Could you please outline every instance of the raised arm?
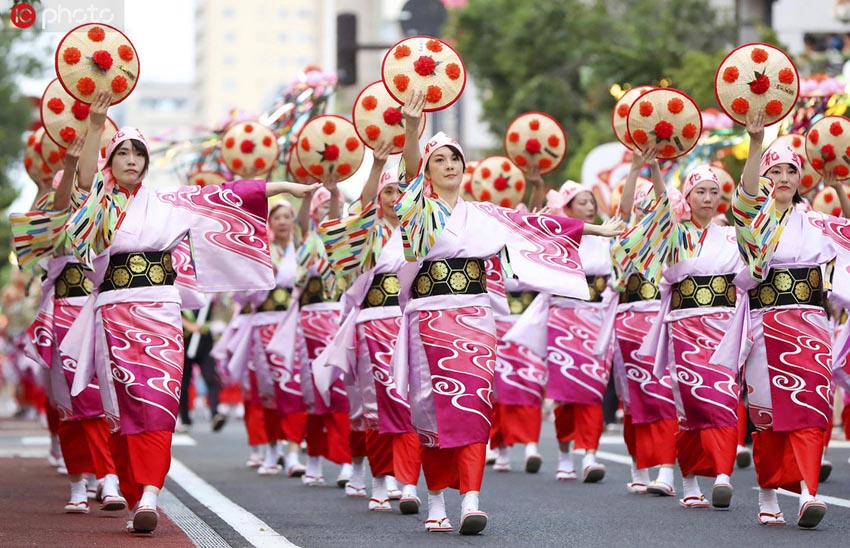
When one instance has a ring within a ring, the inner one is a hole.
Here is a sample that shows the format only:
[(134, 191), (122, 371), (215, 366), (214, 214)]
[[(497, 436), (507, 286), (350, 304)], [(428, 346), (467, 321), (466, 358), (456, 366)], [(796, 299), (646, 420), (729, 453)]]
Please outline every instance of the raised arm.
[(301, 232), (302, 238), (306, 238), (310, 231), (310, 217), (309, 213), (310, 209), (310, 204), (313, 193), (320, 185), (318, 183), (311, 186), (311, 190), (303, 198), (296, 216), (296, 222)]
[(644, 162), (641, 154), (633, 151), (632, 158), (632, 163), (623, 188), (620, 200), (619, 209), (619, 217), (625, 222), (629, 222), (634, 203), (634, 198), (637, 180), (641, 168)]
[(750, 138), (749, 150), (745, 165), (742, 174), (742, 181), (743, 189), (749, 196), (755, 196), (759, 190), (759, 181), (760, 175), (759, 171), (764, 137), (764, 129), (765, 113), (763, 109), (759, 109), (747, 115), (747, 121), (746, 130)]
[(90, 107), (85, 143), (80, 153), (78, 170), (79, 174), (78, 187), (85, 191), (90, 190), (94, 178), (98, 171), (98, 161), (100, 149), (100, 145), (106, 119), (106, 114), (112, 100), (112, 95), (102, 90), (96, 96)]
[(377, 191), (382, 173), (393, 146), (391, 142), (382, 142), (373, 152), (374, 160), (367, 180), (362, 190), (360, 197), (361, 207), (365, 207), (368, 203), (374, 201), (377, 195)]
[(72, 189), (76, 173), (78, 160), (84, 145), (84, 138), (78, 135), (67, 148), (63, 162), (63, 176), (54, 194), (53, 205), (54, 209), (59, 210), (65, 210), (69, 207)]
[(532, 165), (527, 168), (525, 174), (527, 182), (531, 184), (533, 190), (530, 199), (528, 209), (533, 212), (537, 211), (543, 207), (546, 190), (544, 181), (541, 175), (539, 166)]
[(837, 179), (836, 175), (831, 171), (827, 171), (824, 175), (823, 180), (825, 185), (834, 189), (838, 197), (842, 212), (841, 216), (850, 219), (850, 199), (848, 196), (843, 184), (839, 181)]
[(405, 164), (406, 174), (405, 172), (406, 181), (400, 181), (400, 183), (404, 183), (413, 179), (417, 176), (421, 157), (419, 146), (419, 137), (422, 115), (425, 104), (425, 93), (420, 90), (414, 90), (409, 99), (402, 109), (402, 113), (404, 117), (405, 131), (405, 142), (403, 150), (403, 160)]
[(330, 192), (329, 207), (326, 219), (340, 219), (342, 212), (342, 202), (336, 177), (332, 176), (322, 181), (325, 188)]

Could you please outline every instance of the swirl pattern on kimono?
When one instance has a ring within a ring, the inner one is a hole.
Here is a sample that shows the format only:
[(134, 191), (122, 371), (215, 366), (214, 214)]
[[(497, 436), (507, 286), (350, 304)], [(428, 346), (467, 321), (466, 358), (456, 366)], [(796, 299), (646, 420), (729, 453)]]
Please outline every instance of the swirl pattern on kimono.
[(653, 376), (654, 362), (654, 356), (640, 356), (638, 351), (646, 335), (652, 328), (655, 313), (637, 312), (630, 310), (619, 312), (617, 317), (616, 330), (617, 338), (627, 343), (631, 350), (623, 358), (627, 378), (630, 383), (636, 383), (641, 393), (651, 398), (660, 400), (671, 405), (675, 404), (670, 391), (672, 386), (669, 376), (665, 375), (661, 380)]
[(596, 358), (593, 351), (598, 336), (599, 326), (598, 312), (591, 308), (563, 308), (551, 306), (549, 316), (549, 324), (548, 361), (556, 366), (561, 375), (576, 386), (589, 392), (601, 401), (607, 386), (610, 370), (606, 363)]
[[(109, 345), (112, 379), (123, 388), (123, 393), (133, 401), (160, 409), (175, 421), (180, 396), (183, 364), (183, 339), (181, 331), (163, 318), (162, 311), (168, 303), (118, 303), (101, 306), (104, 327)], [(120, 402), (121, 391), (117, 391)]]
[[(300, 322), (307, 351), (307, 360), (313, 361), (319, 355), (332, 340), (339, 328), (339, 310), (311, 310), (303, 308), (300, 311)], [(337, 379), (331, 386), (331, 391), (339, 396), (348, 398), (341, 378)]]
[(266, 220), (241, 208), (243, 200), (234, 190), (215, 187), (183, 187), (178, 191), (157, 193), (158, 199), (177, 208), (185, 209), (197, 215), (205, 217), (217, 223), (221, 229), (217, 231), (207, 231), (204, 236), (210, 243), (237, 254), (257, 263), (271, 267), (271, 261), (265, 236), (266, 232)]
[(34, 320), (28, 330), (28, 334), (32, 343), (45, 363), (49, 366), (52, 364), (53, 352), (54, 345), (56, 342), (54, 332), (54, 318), (50, 311), (39, 310)]
[(188, 238), (184, 238), (172, 253), (172, 264), (176, 274), (175, 285), (181, 285), (192, 290), (197, 290), (197, 284), (196, 276), (192, 259), (191, 250)]
[[(286, 368), (285, 360), (281, 357), (275, 354), (268, 352), (264, 352), (269, 367), (271, 379), (278, 391), (293, 397), (300, 399), (302, 396), (300, 378), (300, 371), (296, 365), (293, 373)], [(258, 327), (260, 339), (263, 347), (267, 347), (277, 328), (277, 324), (267, 324)]]
[(393, 352), (401, 326), (401, 316), (377, 321), (367, 321), (365, 327), (366, 341), (370, 355), (371, 373), (376, 386), (382, 389), (386, 397), (394, 403), (408, 409), (410, 408), (409, 402), (404, 399), (398, 392), (395, 382), (391, 375), (391, 363)]
[[(463, 412), (478, 416), (490, 426), (492, 410), (491, 396), (493, 389), (493, 372), (495, 365), (495, 334), (481, 327), (481, 322), (488, 314), (487, 308), (479, 307), (465, 307), (460, 309), (419, 311), (420, 335), (431, 365), (431, 382), (434, 395), (448, 398), (452, 407)], [(435, 361), (432, 356), (440, 356)]]

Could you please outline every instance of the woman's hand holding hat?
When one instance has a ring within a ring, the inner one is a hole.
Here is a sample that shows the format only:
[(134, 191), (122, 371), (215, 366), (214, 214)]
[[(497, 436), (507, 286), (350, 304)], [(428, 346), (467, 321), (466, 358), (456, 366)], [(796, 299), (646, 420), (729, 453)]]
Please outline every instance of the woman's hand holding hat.
[(402, 113), (405, 120), (405, 128), (407, 129), (412, 127), (418, 129), (426, 102), (426, 98), (425, 93), (421, 90), (418, 89), (413, 91), (409, 100), (402, 108)]
[(90, 126), (97, 128), (98, 127), (102, 127), (106, 119), (107, 111), (113, 100), (112, 94), (107, 91), (101, 91), (96, 94), (95, 100), (91, 104), (89, 112), (89, 116)]
[(747, 119), (746, 130), (751, 139), (761, 142), (764, 136), (765, 120), (765, 113), (764, 109), (756, 109), (747, 115)]

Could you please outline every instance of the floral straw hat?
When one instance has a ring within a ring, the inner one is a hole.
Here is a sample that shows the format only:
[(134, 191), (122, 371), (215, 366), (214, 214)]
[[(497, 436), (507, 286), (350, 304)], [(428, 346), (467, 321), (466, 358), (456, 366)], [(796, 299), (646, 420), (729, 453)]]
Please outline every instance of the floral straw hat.
[(480, 161), (472, 174), (472, 192), (477, 201), (487, 201), (503, 207), (514, 208), (522, 201), (525, 194), (526, 184), (523, 172), (505, 156), (490, 156)]
[(630, 134), (627, 127), (627, 122), (629, 111), (633, 103), (640, 97), (655, 88), (651, 86), (638, 86), (625, 92), (615, 104), (612, 113), (612, 127), (617, 138), (621, 143), (632, 151), (636, 150)]
[(806, 151), (806, 142), (805, 135), (793, 134), (780, 135), (774, 142), (783, 141), (798, 155), (801, 161), (802, 168), (799, 192), (801, 195), (805, 195), (817, 189), (818, 184), (822, 178), (819, 172), (813, 168)]
[[(90, 105), (71, 96), (62, 86), (58, 79), (54, 79), (47, 87), (42, 97), (40, 107), (41, 120), (47, 136), (55, 145), (63, 150), (62, 154), (64, 157), (64, 150), (77, 136), (86, 134)], [(101, 138), (100, 155), (104, 156), (106, 147), (112, 137), (118, 130), (117, 126), (111, 118), (107, 117), (104, 123), (104, 130)], [(55, 149), (48, 143), (48, 154)], [(51, 162), (46, 155), (45, 160)]]
[(56, 72), (63, 87), (75, 98), (90, 103), (98, 91), (106, 90), (111, 92), (113, 96), (112, 104), (116, 104), (124, 100), (132, 91), (138, 82), (139, 70), (139, 62), (136, 50), (126, 35), (112, 26), (97, 23), (81, 25), (70, 31), (62, 38), (56, 50), (55, 59)]
[(480, 161), (475, 160), (466, 162), (465, 168), (461, 184), (461, 197), (467, 201), (475, 201), (476, 199), (472, 190), (472, 176), (479, 162)]
[(813, 124), (808, 130), (806, 136), (806, 153), (812, 168), (820, 174), (830, 171), (834, 173), (839, 180), (845, 180), (850, 178), (850, 120), (841, 116), (825, 116)]
[(539, 166), (541, 174), (552, 172), (563, 162), (567, 148), (567, 137), (561, 125), (553, 117), (541, 112), (529, 112), (517, 116), (507, 127), (504, 139), (504, 145), (507, 156), (521, 169), (533, 164)]
[(276, 135), (272, 130), (256, 121), (244, 121), (232, 125), (225, 133), (221, 141), (222, 151), (222, 159), (229, 170), (240, 177), (246, 178), (259, 177), (265, 177), (274, 166), (279, 150)]
[[(834, 188), (828, 187), (824, 187), (817, 192), (811, 200), (811, 206), (813, 210), (838, 217), (842, 216), (842, 210), (838, 196)], [(845, 191), (850, 191), (850, 185), (844, 184)]]
[(765, 125), (771, 125), (785, 117), (795, 104), (799, 91), (799, 80), (797, 70), (792, 60), (782, 50), (766, 44), (750, 43), (739, 47), (731, 51), (720, 64), (715, 76), (715, 93), (718, 103), (730, 118), (739, 124), (746, 125), (747, 114), (753, 109), (765, 109)]
[(298, 159), (296, 148), (297, 144), (297, 139), (292, 141), (292, 145), (288, 152), (287, 161), (287, 170), (289, 178), (294, 182), (302, 184), (309, 184), (313, 182), (313, 179)]
[[(626, 178), (623, 178), (612, 187), (609, 198), (609, 208), (607, 212), (608, 215), (615, 215), (619, 211), (620, 203), (622, 199), (622, 194), (625, 186)], [(635, 187), (636, 190), (642, 186), (647, 184), (651, 185), (651, 180), (638, 176)]]
[[(367, 147), (374, 149), (383, 141), (392, 141), (393, 145), (392, 155), (402, 152), (405, 140), (404, 120), (401, 110), (401, 106), (388, 92), (382, 81), (377, 81), (370, 84), (363, 89), (355, 100), (352, 115), (356, 132)], [(419, 135), (421, 136), (425, 128), (425, 115), (423, 112)]]
[(459, 98), (465, 86), (466, 80), (466, 69), (460, 55), (446, 43), (436, 38), (428, 36), (415, 36), (401, 41), (390, 48), (382, 61), (382, 80), (390, 95), (398, 102), (404, 104), (409, 98), (413, 89), (425, 91), (426, 99), (424, 110), (428, 112), (441, 110), (447, 108)]
[(313, 178), (317, 179), (326, 174), (338, 174), (337, 182), (342, 181), (352, 176), (357, 170), (363, 161), (365, 149), (364, 145), (358, 136), (353, 123), (339, 115), (322, 115), (313, 118), (307, 122), (300, 132), (296, 149), (299, 161), (302, 165)]
[(188, 184), (201, 187), (210, 186), (217, 186), (227, 182), (227, 178), (221, 173), (214, 171), (198, 171), (198, 172), (191, 174), (188, 179)]
[(45, 132), (43, 126), (29, 135), (27, 139), (24, 154), (24, 166), (31, 179), (37, 184), (46, 184), (51, 183), (55, 172), (43, 158), (41, 154), (42, 146), (42, 142)]
[(658, 152), (658, 159), (671, 159), (687, 154), (696, 144), (701, 132), (702, 124), (700, 111), (693, 99), (681, 91), (670, 88), (657, 88), (647, 92), (632, 104), (627, 119), (627, 130), (638, 149), (642, 151), (653, 145)]
[(723, 166), (713, 162), (709, 167), (717, 176), (720, 187), (721, 194), (717, 209), (717, 214), (725, 214), (731, 206), (732, 197), (735, 187), (736, 182), (734, 177)]

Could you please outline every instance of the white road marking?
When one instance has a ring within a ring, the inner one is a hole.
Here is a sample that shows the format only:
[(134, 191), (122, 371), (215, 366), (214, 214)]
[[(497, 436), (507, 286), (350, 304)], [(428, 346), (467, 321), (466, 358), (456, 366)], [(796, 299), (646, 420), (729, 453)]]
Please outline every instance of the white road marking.
[[(846, 508), (850, 508), (850, 500), (829, 496), (822, 495), (818, 495), (817, 498), (821, 500), (825, 503)], [(777, 490), (778, 495), (779, 494), (799, 499), (799, 494), (789, 491), (782, 489)], [(753, 490), (758, 490), (758, 487), (754, 487)]]
[(600, 459), (626, 465), (631, 465), (632, 461), (631, 457), (624, 455), (602, 451), (597, 451), (596, 456)]
[(177, 459), (172, 457), (170, 470), (168, 475), (188, 493), (216, 514), (231, 527), (257, 548), (274, 547), (297, 547), (283, 536), (276, 532), (267, 524), (240, 506), (236, 504), (192, 471)]

